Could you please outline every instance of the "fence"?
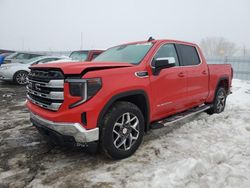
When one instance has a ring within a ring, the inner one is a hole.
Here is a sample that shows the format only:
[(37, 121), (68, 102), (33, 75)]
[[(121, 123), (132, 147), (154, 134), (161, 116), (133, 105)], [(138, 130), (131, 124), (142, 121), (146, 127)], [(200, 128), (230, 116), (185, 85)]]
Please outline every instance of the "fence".
[(236, 78), (246, 80), (250, 80), (250, 57), (223, 57), (225, 58), (217, 57), (206, 57), (208, 64), (231, 64), (234, 70), (234, 78)]

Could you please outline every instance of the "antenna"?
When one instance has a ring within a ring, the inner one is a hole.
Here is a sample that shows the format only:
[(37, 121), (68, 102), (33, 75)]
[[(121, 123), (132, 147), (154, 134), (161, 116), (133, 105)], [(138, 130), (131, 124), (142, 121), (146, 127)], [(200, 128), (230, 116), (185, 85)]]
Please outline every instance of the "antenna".
[(155, 40), (151, 35), (148, 40), (148, 42), (150, 42), (154, 40)]

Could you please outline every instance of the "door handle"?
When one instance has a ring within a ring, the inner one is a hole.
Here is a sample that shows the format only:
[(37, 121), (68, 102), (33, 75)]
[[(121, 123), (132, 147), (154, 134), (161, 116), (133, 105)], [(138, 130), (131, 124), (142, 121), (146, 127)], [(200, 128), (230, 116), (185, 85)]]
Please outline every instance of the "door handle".
[(184, 77), (186, 75), (182, 72), (181, 72), (177, 75), (180, 77)]
[(205, 70), (203, 71), (202, 72), (203, 75), (207, 75), (207, 71)]

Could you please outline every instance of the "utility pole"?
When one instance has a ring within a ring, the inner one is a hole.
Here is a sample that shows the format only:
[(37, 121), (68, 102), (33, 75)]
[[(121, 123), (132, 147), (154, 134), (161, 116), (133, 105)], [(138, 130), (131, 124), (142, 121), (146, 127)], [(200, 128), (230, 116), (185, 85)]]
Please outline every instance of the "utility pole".
[(22, 51), (24, 51), (24, 39), (22, 39)]
[(81, 31), (81, 41), (80, 50), (84, 49), (83, 48), (83, 36)]
[(245, 58), (246, 54), (246, 48), (244, 44), (243, 46), (243, 55)]

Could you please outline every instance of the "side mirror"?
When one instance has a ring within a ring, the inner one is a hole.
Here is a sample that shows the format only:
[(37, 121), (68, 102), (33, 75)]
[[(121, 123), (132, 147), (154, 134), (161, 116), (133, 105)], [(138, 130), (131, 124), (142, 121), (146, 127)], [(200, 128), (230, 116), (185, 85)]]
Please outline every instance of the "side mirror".
[(175, 63), (175, 58), (173, 57), (160, 57), (162, 58), (157, 58), (154, 60), (153, 61), (152, 65), (153, 69), (153, 73), (154, 75), (158, 75), (162, 69), (173, 67), (174, 67), (176, 62)]

